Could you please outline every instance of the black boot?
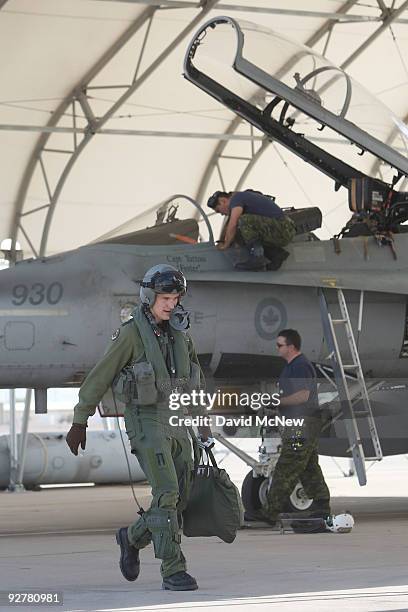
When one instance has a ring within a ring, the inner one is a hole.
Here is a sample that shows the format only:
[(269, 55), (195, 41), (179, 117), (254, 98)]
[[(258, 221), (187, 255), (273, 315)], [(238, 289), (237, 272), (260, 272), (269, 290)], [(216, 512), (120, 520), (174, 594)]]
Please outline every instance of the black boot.
[(135, 581), (139, 575), (140, 569), (139, 550), (135, 548), (130, 544), (127, 533), (127, 527), (121, 527), (116, 533), (116, 540), (121, 549), (121, 554), (119, 563), (121, 572), (127, 581)]
[(265, 522), (265, 518), (261, 511), (262, 510), (258, 510), (252, 509), (254, 510), (245, 510), (244, 515), (244, 520), (249, 522), (256, 521), (260, 521)]
[(320, 500), (315, 500), (313, 504), (310, 509), (310, 516), (314, 518), (321, 518), (326, 519), (331, 516), (330, 499), (322, 499)]
[(185, 571), (180, 571), (167, 577), (163, 578), (162, 588), (165, 590), (182, 591), (197, 590), (198, 586), (196, 580), (190, 575)]
[(268, 518), (267, 514), (262, 512), (262, 510), (246, 510), (244, 513), (244, 520), (248, 522), (263, 522), (268, 524), (272, 526), (276, 526), (276, 520), (272, 520)]
[(274, 270), (272, 271), (278, 270), (290, 254), (284, 249), (280, 247), (273, 247), (269, 246), (264, 249), (265, 253), (265, 257), (270, 261), (266, 263), (266, 269), (269, 270)]
[(248, 243), (249, 254), (249, 258), (245, 261), (235, 264), (235, 268), (239, 270), (248, 271), (253, 271), (264, 270), (266, 262), (264, 255), (264, 250), (262, 244), (259, 240), (255, 240)]
[(292, 529), (295, 533), (303, 534), (314, 533), (324, 533), (328, 531), (327, 529), (325, 520), (321, 518), (311, 518), (309, 519), (303, 519), (293, 520), (290, 525)]

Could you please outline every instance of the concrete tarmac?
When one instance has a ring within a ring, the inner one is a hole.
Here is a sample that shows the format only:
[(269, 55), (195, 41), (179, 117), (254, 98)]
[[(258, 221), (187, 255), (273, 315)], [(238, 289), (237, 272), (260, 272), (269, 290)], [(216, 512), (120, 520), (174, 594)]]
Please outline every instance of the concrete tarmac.
[[(182, 593), (162, 591), (159, 566), (150, 547), (141, 552), (142, 570), (137, 582), (130, 583), (123, 578), (118, 567), (119, 550), (114, 535), (116, 529), (135, 519), (137, 509), (129, 486), (106, 486), (87, 488), (52, 489), (16, 494), (0, 493), (0, 590), (9, 592), (33, 590), (42, 592), (61, 591), (65, 603), (48, 609), (71, 611), (194, 610), (205, 612), (217, 609), (230, 612), (243, 610), (258, 611), (344, 611), (371, 612), (408, 610), (408, 492), (406, 486), (406, 458), (400, 458), (401, 470), (398, 487), (391, 486), (390, 472), (396, 475), (395, 460), (392, 469), (379, 466), (371, 478), (375, 485), (359, 488), (352, 479), (346, 479), (330, 464), (326, 463), (325, 471), (331, 491), (342, 491), (333, 498), (334, 511), (351, 510), (357, 523), (351, 534), (281, 534), (262, 525), (241, 530), (233, 544), (226, 544), (215, 538), (183, 538), (182, 548), (189, 564), (189, 571), (198, 579), (199, 591)], [(149, 487), (138, 484), (136, 493), (142, 504), (148, 503)], [(29, 604), (20, 610), (43, 610), (47, 609)], [(226, 458), (225, 464), (233, 474), (235, 468)], [(0, 610), (9, 612), (14, 606), (2, 605)], [(236, 465), (241, 477), (245, 474), (240, 463)]]

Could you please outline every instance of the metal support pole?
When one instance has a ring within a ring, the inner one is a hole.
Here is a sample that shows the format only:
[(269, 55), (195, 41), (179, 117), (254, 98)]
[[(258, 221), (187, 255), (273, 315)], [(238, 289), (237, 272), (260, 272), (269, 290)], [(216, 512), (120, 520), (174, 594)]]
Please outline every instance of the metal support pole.
[(10, 470), (8, 491), (14, 491), (16, 487), (18, 460), (17, 435), (16, 428), (16, 412), (15, 389), (10, 389), (9, 394), (9, 440), (10, 462)]
[(22, 421), (20, 437), (18, 451), (18, 469), (17, 473), (16, 486), (20, 490), (24, 490), (23, 479), (26, 451), (28, 435), (28, 427), (30, 415), (30, 411), (32, 395), (32, 389), (26, 389), (25, 406)]

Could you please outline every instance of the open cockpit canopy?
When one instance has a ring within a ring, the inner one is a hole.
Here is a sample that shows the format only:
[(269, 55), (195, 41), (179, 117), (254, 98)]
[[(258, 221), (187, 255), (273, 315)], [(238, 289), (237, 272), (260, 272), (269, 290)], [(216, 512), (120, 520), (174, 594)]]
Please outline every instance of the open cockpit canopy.
[(287, 147), (300, 157), (334, 179), (336, 187), (348, 185), (350, 179), (364, 175), (390, 183), (399, 176), (408, 175), (408, 127), (392, 113), (390, 109), (342, 70), (311, 49), (287, 38), (281, 34), (254, 24), (225, 17), (216, 17), (207, 22), (196, 34), (189, 46), (185, 59), (184, 71), (186, 78), (263, 131), (265, 135)]

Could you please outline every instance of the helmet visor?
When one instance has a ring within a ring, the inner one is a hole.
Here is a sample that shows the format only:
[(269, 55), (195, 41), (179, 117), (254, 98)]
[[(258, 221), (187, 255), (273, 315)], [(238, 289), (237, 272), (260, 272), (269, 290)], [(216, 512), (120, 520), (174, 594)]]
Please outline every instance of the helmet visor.
[(182, 272), (176, 271), (168, 271), (160, 273), (160, 271), (154, 275), (150, 282), (146, 284), (149, 287), (156, 293), (161, 294), (173, 294), (177, 293), (181, 295), (185, 294), (187, 289), (186, 280)]

